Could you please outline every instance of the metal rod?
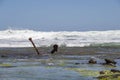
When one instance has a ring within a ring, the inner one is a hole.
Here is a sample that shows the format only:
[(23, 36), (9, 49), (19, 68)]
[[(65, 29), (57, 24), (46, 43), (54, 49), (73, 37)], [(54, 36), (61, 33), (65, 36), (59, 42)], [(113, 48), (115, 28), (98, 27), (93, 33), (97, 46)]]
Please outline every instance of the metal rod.
[(37, 53), (38, 56), (40, 54), (38, 50), (33, 41), (32, 38), (29, 38), (29, 40), (32, 44)]

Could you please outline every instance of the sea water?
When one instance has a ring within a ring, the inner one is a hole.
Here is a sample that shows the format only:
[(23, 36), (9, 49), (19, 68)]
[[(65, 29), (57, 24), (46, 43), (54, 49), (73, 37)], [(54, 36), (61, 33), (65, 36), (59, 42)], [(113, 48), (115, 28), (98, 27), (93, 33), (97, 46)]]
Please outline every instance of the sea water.
[[(94, 77), (100, 76), (98, 75), (99, 71), (105, 70), (109, 70), (113, 68), (117, 68), (118, 69), (120, 68), (119, 66), (115, 67), (107, 67), (100, 64), (88, 64), (88, 60), (93, 56), (88, 55), (88, 56), (70, 55), (56, 55), (54, 56), (49, 56), (49, 58), (45, 59), (40, 57), (39, 59), (32, 58), (28, 59), (17, 59), (1, 58), (0, 61), (0, 80), (32, 80), (96, 80), (98, 79)], [(79, 63), (80, 64), (75, 64), (75, 63)]]
[[(47, 32), (28, 30), (13, 30), (9, 29), (9, 30), (0, 31), (0, 59), (0, 80), (96, 80), (97, 75), (99, 77), (98, 72), (104, 70), (116, 69), (120, 70), (120, 64), (119, 55), (118, 57), (117, 55), (118, 59), (116, 59), (117, 63), (117, 67), (110, 67), (99, 64), (88, 64), (88, 60), (92, 57), (98, 58), (97, 59), (99, 63), (104, 63), (104, 62), (101, 58), (99, 61), (99, 56), (103, 55), (105, 58), (104, 54), (107, 54), (107, 58), (109, 57), (108, 55), (110, 54), (114, 55), (114, 53), (119, 53), (120, 51), (120, 30), (99, 31), (84, 31), (86, 32), (71, 31)], [(61, 51), (57, 54), (53, 55), (53, 56), (49, 54), (52, 47), (48, 48), (46, 48), (54, 44), (58, 44), (61, 48), (62, 47)], [(28, 39), (31, 37), (33, 41), (38, 48), (42, 53), (46, 53), (49, 55), (43, 56), (38, 56), (35, 51), (32, 47), (32, 45)], [(83, 53), (87, 53), (90, 55), (78, 55), (75, 53), (79, 53), (79, 54)], [(91, 55), (94, 51), (97, 55)], [(46, 47), (45, 49), (41, 49), (42, 47)], [(67, 55), (63, 55), (66, 54), (67, 52)], [(73, 53), (72, 54), (72, 55), (69, 54)], [(68, 47), (70, 48), (65, 48)]]
[(14, 30), (10, 29), (6, 30), (0, 31), (0, 47), (31, 47), (32, 45), (28, 39), (29, 38), (31, 37), (36, 45), (39, 47), (44, 46), (50, 46), (54, 44), (57, 44), (61, 46), (74, 47), (78, 46), (76, 47), (92, 46), (120, 46), (120, 30), (116, 30), (100, 31), (86, 31), (82, 32), (78, 31), (62, 31), (56, 32), (52, 31), (48, 32), (39, 31), (27, 30)]
[[(99, 76), (99, 71), (105, 70), (109, 70), (114, 68), (115, 69), (120, 69), (120, 64), (118, 59), (118, 61), (116, 60), (118, 62), (117, 65), (119, 66), (115, 67), (109, 66), (105, 66), (100, 64), (88, 64), (89, 59), (94, 56), (88, 55), (82, 55), (84, 56), (76, 55), (52, 55), (47, 58), (41, 57), (38, 59), (33, 58), (21, 59), (13, 58), (15, 59), (9, 58), (1, 58), (0, 61), (0, 80), (33, 80), (97, 80), (97, 78), (95, 78)], [(96, 59), (98, 62), (99, 63), (99, 59)], [(94, 57), (96, 57), (95, 54)], [(75, 64), (78, 63), (80, 64)]]

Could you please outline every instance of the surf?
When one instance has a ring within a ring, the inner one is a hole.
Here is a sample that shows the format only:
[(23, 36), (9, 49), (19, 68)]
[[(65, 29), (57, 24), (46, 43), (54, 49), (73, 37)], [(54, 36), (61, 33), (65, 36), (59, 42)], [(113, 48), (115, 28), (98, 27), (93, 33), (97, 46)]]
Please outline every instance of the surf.
[(29, 37), (30, 37), (34, 40), (34, 44), (35, 43), (37, 47), (46, 47), (50, 46), (54, 44), (58, 44), (59, 46), (74, 47), (82, 47), (97, 45), (102, 46), (98, 44), (102, 44), (111, 46), (120, 44), (120, 30), (116, 30), (100, 31), (55, 31), (57, 32), (53, 31), (46, 32), (44, 31), (38, 31), (26, 29), (27, 30), (20, 30), (8, 29), (6, 30), (1, 30), (0, 33), (0, 47), (30, 47), (32, 46), (29, 41)]

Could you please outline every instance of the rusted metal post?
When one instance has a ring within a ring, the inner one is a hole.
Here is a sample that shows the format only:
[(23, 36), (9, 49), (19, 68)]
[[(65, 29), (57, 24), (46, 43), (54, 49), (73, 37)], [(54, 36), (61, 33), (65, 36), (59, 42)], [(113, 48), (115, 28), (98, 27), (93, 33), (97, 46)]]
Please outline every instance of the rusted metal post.
[(40, 54), (38, 50), (33, 41), (32, 38), (29, 38), (29, 40), (32, 44), (37, 53), (38, 56)]

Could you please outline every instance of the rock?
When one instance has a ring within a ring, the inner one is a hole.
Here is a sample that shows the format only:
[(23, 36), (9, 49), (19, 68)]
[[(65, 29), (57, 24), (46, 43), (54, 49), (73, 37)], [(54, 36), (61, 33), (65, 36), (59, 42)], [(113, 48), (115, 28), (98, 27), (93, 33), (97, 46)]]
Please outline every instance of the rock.
[(120, 75), (120, 71), (118, 70), (113, 69), (109, 70), (101, 71), (99, 72), (100, 74), (97, 78), (101, 80), (120, 80), (120, 79), (118, 79)]
[(56, 44), (54, 45), (53, 46), (53, 50), (52, 48), (51, 54), (53, 54), (58, 51), (58, 45)]
[(90, 59), (89, 62), (91, 64), (96, 64), (98, 62), (96, 60), (92, 59)]
[(98, 72), (101, 74), (105, 74), (105, 72), (103, 71)]
[(107, 64), (105, 63), (101, 64), (103, 65), (107, 65), (111, 66), (116, 67), (116, 65), (112, 63)]
[(77, 65), (81, 63), (77, 63), (76, 61), (75, 65)]
[(2, 58), (8, 57), (5, 55), (1, 55)]
[(120, 73), (120, 70), (112, 69), (111, 68), (111, 72), (116, 73), (116, 72)]
[(113, 60), (109, 59), (105, 59), (106, 64), (112, 64), (110, 63), (115, 64), (117, 63)]
[(104, 59), (105, 61), (106, 62), (102, 64), (105, 65), (109, 65), (115, 67), (116, 67), (116, 63), (118, 63), (113, 60), (109, 59)]
[(116, 67), (116, 65), (112, 63), (108, 64), (109, 65), (115, 67)]

